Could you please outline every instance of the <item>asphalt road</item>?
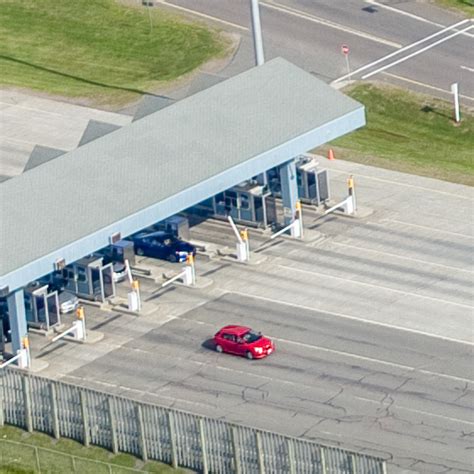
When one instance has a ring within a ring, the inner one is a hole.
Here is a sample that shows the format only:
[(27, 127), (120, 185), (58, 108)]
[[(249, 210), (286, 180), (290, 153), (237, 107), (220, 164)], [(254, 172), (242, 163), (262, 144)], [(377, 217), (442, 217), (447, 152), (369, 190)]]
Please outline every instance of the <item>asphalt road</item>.
[[(395, 83), (402, 86), (445, 98), (450, 98), (450, 85), (459, 81), (463, 101), (469, 106), (474, 106), (474, 24), (469, 21), (452, 30), (406, 50), (385, 61), (354, 74), (356, 70), (423, 39), (459, 22), (462, 18), (427, 3), (413, 1), (399, 2), (382, 2), (358, 0), (324, 0), (315, 2), (307, 0), (266, 0), (260, 2), (265, 55), (266, 59), (282, 56), (327, 82), (331, 82), (345, 76), (348, 72), (346, 58), (341, 52), (342, 43), (349, 46), (349, 66), (353, 79), (360, 79), (369, 73), (376, 73), (370, 78)], [(252, 42), (249, 0), (163, 0), (156, 3), (162, 7), (170, 8), (208, 20), (214, 19), (218, 26), (242, 35), (242, 44), (234, 60), (221, 74), (229, 77), (254, 65), (254, 55)], [(377, 74), (377, 69), (429, 46), (438, 41), (440, 43)], [(445, 39), (464, 28), (471, 28), (465, 33)]]
[[(254, 259), (266, 258), (254, 265), (240, 265), (225, 259), (199, 259), (197, 263), (198, 281), (206, 283), (199, 289), (175, 288), (161, 292), (155, 283), (142, 281), (142, 294), (150, 310), (138, 319), (133, 316), (87, 310), (90, 329), (104, 331), (104, 341), (84, 349), (65, 346), (40, 356), (51, 363), (45, 375), (147, 401), (332, 444), (388, 458), (390, 473), (471, 472), (474, 424), (473, 325), (472, 221), (468, 221), (472, 190), (466, 187), (340, 162), (331, 163), (334, 198), (341, 191), (348, 168), (358, 173), (359, 206), (375, 205), (373, 214), (355, 220), (337, 215), (319, 219), (317, 214), (305, 208), (306, 242), (282, 239), (269, 243), (266, 236), (250, 230)], [(256, 361), (215, 353), (206, 342), (220, 326), (231, 323), (247, 324), (276, 339), (277, 351), (267, 359)], [(233, 239), (229, 225), (207, 221), (192, 229), (193, 238), (229, 247)], [(157, 269), (156, 274), (172, 271), (173, 265), (150, 259), (141, 263)]]

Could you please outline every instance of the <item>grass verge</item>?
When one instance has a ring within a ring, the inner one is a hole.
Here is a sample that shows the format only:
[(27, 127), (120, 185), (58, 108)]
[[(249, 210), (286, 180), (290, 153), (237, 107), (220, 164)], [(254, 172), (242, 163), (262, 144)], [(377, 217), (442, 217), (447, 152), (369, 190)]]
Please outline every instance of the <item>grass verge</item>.
[[(41, 472), (46, 472), (66, 474), (73, 471), (75, 465), (76, 472), (84, 472), (98, 474), (107, 474), (111, 472), (115, 474), (130, 474), (134, 472), (126, 468), (130, 468), (152, 473), (163, 474), (183, 474), (187, 471), (179, 469), (174, 469), (168, 465), (152, 461), (144, 463), (139, 459), (131, 455), (121, 453), (117, 455), (98, 447), (85, 447), (81, 444), (72, 440), (66, 439), (55, 440), (46, 434), (34, 432), (29, 433), (12, 426), (5, 426), (0, 429), (0, 474), (27, 474), (38, 472), (38, 459), (40, 463)], [(38, 449), (38, 457), (31, 446), (48, 449), (44, 450)], [(13, 441), (23, 443), (19, 445), (5, 441)], [(71, 456), (77, 456), (72, 462)], [(110, 470), (108, 465), (100, 463), (107, 463), (111, 465)]]
[(474, 0), (436, 0), (436, 3), (441, 6), (446, 7), (450, 9), (457, 10), (464, 13), (469, 17), (474, 17)]
[(118, 2), (114, 0), (0, 0), (0, 67), (2, 71), (0, 83), (73, 98), (91, 98), (95, 104), (116, 104), (125, 103), (163, 84), (191, 71), (211, 58), (224, 56), (230, 46), (217, 31), (211, 30), (199, 24), (187, 22), (157, 8), (144, 8), (137, 2)]
[(329, 147), (334, 149), (338, 158), (379, 167), (425, 176), (467, 185), (474, 186), (474, 116), (466, 110), (461, 110), (461, 124), (457, 127), (452, 120), (453, 113), (452, 104), (427, 96), (410, 92), (390, 86), (371, 84), (357, 84), (344, 91), (349, 95), (366, 106), (367, 126), (335, 141), (315, 151), (325, 153)]

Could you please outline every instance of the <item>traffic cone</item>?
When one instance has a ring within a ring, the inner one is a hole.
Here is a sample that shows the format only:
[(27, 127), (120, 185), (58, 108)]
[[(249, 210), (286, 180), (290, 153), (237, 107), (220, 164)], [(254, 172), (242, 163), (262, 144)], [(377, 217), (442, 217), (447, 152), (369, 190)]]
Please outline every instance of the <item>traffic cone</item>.
[(335, 157), (333, 149), (330, 148), (328, 151), (328, 160), (335, 160)]

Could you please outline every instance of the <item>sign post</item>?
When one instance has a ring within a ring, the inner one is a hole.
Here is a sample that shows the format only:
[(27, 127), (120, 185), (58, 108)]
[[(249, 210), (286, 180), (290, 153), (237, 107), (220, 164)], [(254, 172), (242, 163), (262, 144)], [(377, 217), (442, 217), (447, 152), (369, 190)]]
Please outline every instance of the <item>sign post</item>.
[(351, 80), (351, 73), (349, 59), (349, 49), (348, 45), (344, 44), (341, 47), (341, 51), (342, 53), (345, 57), (347, 70), (349, 81)]
[(454, 99), (454, 106), (455, 110), (454, 111), (454, 115), (455, 123), (458, 124), (460, 123), (460, 115), (459, 94), (459, 90), (458, 83), (453, 83), (451, 86), (451, 92), (453, 93)]

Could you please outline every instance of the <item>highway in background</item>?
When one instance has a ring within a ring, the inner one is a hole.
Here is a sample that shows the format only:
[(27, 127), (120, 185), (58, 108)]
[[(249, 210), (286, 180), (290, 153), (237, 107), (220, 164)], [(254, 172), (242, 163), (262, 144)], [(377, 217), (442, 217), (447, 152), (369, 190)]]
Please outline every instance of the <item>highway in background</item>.
[[(401, 2), (378, 2), (374, 0), (323, 0), (319, 1), (299, 0), (262, 0), (260, 6), (265, 54), (267, 60), (280, 55), (329, 83), (348, 74), (346, 58), (341, 50), (342, 44), (349, 47), (349, 68), (352, 72), (400, 50), (397, 54), (356, 74), (351, 74), (351, 79), (366, 79), (387, 81), (411, 89), (449, 99), (451, 84), (458, 81), (465, 105), (474, 106), (474, 23), (452, 13), (428, 4), (413, 1)], [(205, 20), (214, 20), (217, 26), (242, 35), (241, 46), (234, 60), (221, 74), (232, 76), (255, 65), (251, 33), (250, 0), (158, 0), (158, 5), (195, 16)], [(403, 61), (383, 71), (376, 72), (381, 68), (399, 60)], [(460, 25), (441, 34), (436, 34), (446, 28), (456, 24)]]

